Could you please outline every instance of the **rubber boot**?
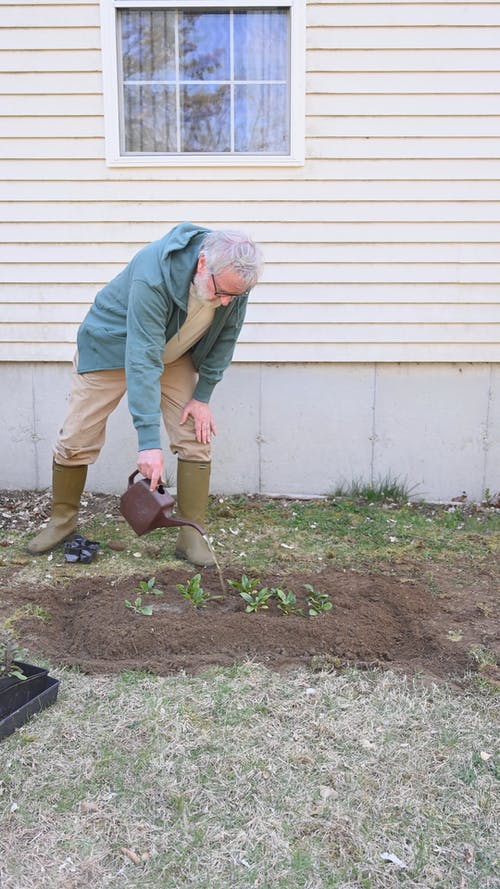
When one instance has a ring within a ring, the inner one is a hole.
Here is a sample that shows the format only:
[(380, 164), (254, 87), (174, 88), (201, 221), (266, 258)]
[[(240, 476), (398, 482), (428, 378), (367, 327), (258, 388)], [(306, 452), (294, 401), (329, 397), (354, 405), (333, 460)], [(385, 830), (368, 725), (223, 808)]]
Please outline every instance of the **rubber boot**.
[[(194, 462), (178, 460), (177, 471), (177, 511), (182, 517), (192, 520), (205, 529), (210, 477), (210, 462)], [(210, 567), (215, 566), (215, 558), (206, 541), (195, 528), (184, 526), (180, 528), (176, 546), (175, 555), (190, 562), (197, 567)]]
[(84, 488), (88, 469), (87, 465), (65, 466), (53, 462), (52, 487), (52, 508), (51, 517), (47, 526), (29, 543), (27, 548), (30, 553), (35, 554), (43, 553), (51, 549), (69, 537), (76, 529), (81, 496)]

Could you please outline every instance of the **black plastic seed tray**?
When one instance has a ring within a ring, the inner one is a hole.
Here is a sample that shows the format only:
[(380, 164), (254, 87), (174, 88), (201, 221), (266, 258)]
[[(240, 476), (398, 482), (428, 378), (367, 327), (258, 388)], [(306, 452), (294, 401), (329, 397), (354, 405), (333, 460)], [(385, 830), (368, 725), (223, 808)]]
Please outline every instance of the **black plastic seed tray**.
[(44, 690), (45, 686), (44, 680), (48, 673), (47, 669), (22, 662), (16, 660), (15, 665), (22, 670), (26, 678), (22, 679), (12, 676), (0, 678), (0, 719), (12, 712), (18, 709), (39, 693)]
[[(0, 690), (0, 740), (4, 739), (27, 722), (32, 716), (54, 703), (57, 699), (59, 687), (59, 680), (48, 675), (48, 671), (45, 670), (13, 684), (8, 689)], [(22, 665), (23, 671), (27, 665)]]

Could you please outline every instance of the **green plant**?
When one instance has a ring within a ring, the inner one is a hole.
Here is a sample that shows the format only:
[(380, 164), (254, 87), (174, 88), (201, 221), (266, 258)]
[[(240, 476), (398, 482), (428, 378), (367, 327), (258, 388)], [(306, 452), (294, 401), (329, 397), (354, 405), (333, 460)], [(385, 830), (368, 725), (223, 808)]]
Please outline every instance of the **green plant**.
[(480, 670), (489, 667), (496, 666), (497, 662), (497, 658), (494, 652), (485, 646), (478, 644), (470, 645), (468, 649), (468, 654), (471, 660), (473, 660), (478, 666)]
[(151, 616), (153, 612), (153, 605), (142, 605), (142, 597), (138, 596), (133, 603), (127, 599), (125, 601), (125, 606), (130, 609), (135, 613), (147, 616)]
[(5, 631), (11, 631), (16, 622), (27, 616), (31, 616), (43, 622), (49, 622), (53, 619), (51, 613), (46, 609), (41, 606), (32, 603), (28, 603), (18, 608), (5, 620), (3, 625)]
[(296, 594), (292, 591), (286, 591), (279, 588), (271, 588), (271, 593), (278, 600), (277, 603), (278, 608), (286, 615), (293, 614), (301, 614), (303, 610), (297, 607), (297, 599)]
[(4, 629), (0, 643), (0, 678), (4, 677), (14, 677), (23, 680), (27, 678), (22, 670), (15, 662), (21, 655), (21, 651), (17, 645), (12, 634), (8, 631)]
[(258, 587), (260, 582), (258, 578), (249, 578), (247, 575), (243, 574), (241, 580), (242, 581), (232, 580), (228, 580), (229, 585), (236, 589), (240, 594), (244, 592), (248, 594), (252, 594)]
[(42, 606), (37, 605), (32, 603), (28, 603), (26, 607), (26, 614), (32, 616), (41, 621), (46, 623), (52, 621), (52, 615), (47, 609)]
[(304, 584), (304, 586), (307, 591), (306, 600), (308, 607), (308, 614), (311, 616), (316, 616), (332, 609), (332, 604), (327, 594), (316, 591), (311, 584)]
[(500, 507), (500, 491), (495, 494), (488, 488), (486, 488), (484, 494), (483, 505), (495, 507), (497, 508)]
[(348, 484), (344, 483), (340, 483), (333, 492), (333, 496), (342, 497), (369, 502), (382, 502), (388, 500), (397, 503), (406, 503), (417, 486), (409, 486), (406, 479), (400, 480), (399, 476), (394, 477), (389, 474), (384, 477), (380, 477), (376, 480), (369, 482), (359, 478), (354, 479)]
[(163, 595), (164, 591), (161, 590), (156, 587), (156, 578), (152, 577), (147, 581), (140, 581), (139, 586), (136, 591), (140, 593), (159, 595)]
[(268, 609), (268, 601), (272, 596), (272, 591), (266, 587), (264, 587), (254, 592), (248, 592), (245, 590), (240, 591), (240, 595), (247, 604), (246, 606), (245, 611), (249, 613)]
[(181, 594), (185, 598), (191, 601), (196, 608), (205, 607), (208, 602), (214, 600), (219, 600), (223, 598), (223, 596), (213, 596), (203, 589), (201, 585), (201, 574), (196, 574), (189, 580), (187, 584), (176, 584), (176, 588)]

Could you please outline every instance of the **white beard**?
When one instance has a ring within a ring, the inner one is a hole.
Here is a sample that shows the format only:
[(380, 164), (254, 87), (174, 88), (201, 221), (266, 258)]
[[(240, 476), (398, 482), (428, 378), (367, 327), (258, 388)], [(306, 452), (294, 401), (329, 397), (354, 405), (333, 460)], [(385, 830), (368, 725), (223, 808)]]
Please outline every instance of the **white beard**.
[(209, 302), (213, 305), (216, 306), (220, 305), (220, 301), (218, 298), (214, 299), (209, 285), (210, 277), (209, 273), (204, 275), (197, 272), (193, 280), (193, 285), (195, 292), (194, 296), (197, 299), (204, 302)]

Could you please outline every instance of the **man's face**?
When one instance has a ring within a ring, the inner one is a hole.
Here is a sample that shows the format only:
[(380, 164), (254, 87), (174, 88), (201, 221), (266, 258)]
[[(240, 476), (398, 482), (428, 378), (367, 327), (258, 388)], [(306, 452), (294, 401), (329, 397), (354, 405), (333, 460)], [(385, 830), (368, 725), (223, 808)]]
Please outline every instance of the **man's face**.
[(246, 288), (239, 275), (230, 267), (221, 270), (217, 275), (213, 275), (208, 271), (204, 254), (201, 254), (198, 261), (197, 271), (193, 280), (197, 293), (199, 299), (213, 303), (215, 305), (227, 306), (234, 299), (246, 292)]

